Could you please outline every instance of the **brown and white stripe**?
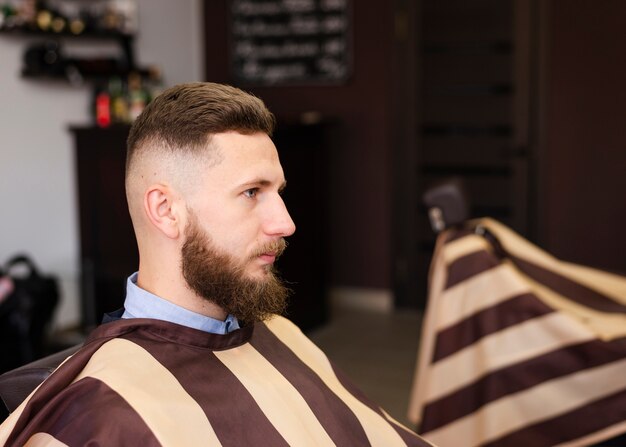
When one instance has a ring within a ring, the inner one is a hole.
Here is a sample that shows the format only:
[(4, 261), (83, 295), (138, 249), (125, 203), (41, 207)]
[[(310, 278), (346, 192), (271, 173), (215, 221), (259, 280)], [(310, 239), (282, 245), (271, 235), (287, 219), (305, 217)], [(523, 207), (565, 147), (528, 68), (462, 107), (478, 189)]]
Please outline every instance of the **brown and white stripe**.
[(561, 262), (494, 221), (484, 219), (471, 224), (487, 229), (487, 236), (475, 234), (458, 235), (451, 231), (440, 236), (432, 264), (428, 307), (424, 322), (419, 358), (408, 417), (420, 426), (420, 433), (438, 446), (582, 446), (608, 439), (626, 431), (626, 278)]
[(396, 421), (362, 395), (332, 364), (325, 355), (288, 320), (278, 317), (226, 336), (217, 336), (155, 320), (125, 320), (106, 324), (97, 329), (84, 348), (52, 375), (0, 428), (0, 440), (7, 445), (52, 445), (232, 446), (253, 445), (292, 446), (426, 446), (430, 445)]

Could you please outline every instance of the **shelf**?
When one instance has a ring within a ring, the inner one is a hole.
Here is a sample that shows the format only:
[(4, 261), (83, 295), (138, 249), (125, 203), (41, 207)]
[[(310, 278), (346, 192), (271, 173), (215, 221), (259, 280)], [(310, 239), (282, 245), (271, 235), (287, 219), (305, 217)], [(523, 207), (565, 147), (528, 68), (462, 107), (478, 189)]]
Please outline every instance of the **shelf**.
[(103, 73), (78, 73), (73, 75), (64, 73), (38, 73), (29, 71), (25, 69), (21, 71), (21, 77), (26, 80), (37, 81), (46, 81), (64, 83), (68, 83), (75, 86), (81, 86), (86, 84), (97, 85), (106, 85), (110, 78), (117, 77), (124, 79), (132, 72), (139, 73), (143, 80), (150, 78), (150, 71), (147, 69), (120, 70)]
[[(104, 82), (110, 78), (115, 76), (123, 78), (128, 76), (132, 72), (140, 74), (143, 79), (149, 78), (149, 69), (129, 69), (98, 73), (83, 73), (79, 72), (80, 77), (82, 77), (82, 82), (97, 82), (101, 81)], [(65, 82), (71, 82), (70, 76), (65, 73), (43, 73), (33, 72), (25, 69), (21, 71), (21, 76), (23, 79), (38, 80), (45, 80)]]
[(61, 39), (84, 40), (108, 40), (115, 41), (121, 48), (123, 57), (116, 59), (76, 59), (63, 56), (56, 67), (48, 67), (50, 72), (33, 70), (31, 66), (24, 67), (21, 73), (23, 79), (65, 81), (77, 85), (87, 82), (94, 82), (105, 81), (112, 76), (126, 77), (132, 72), (138, 72), (142, 78), (147, 78), (151, 75), (149, 68), (140, 68), (136, 66), (133, 45), (134, 34), (130, 34), (111, 30), (98, 30), (90, 29), (78, 34), (74, 34), (67, 30), (58, 33), (27, 27), (18, 27), (14, 28), (0, 28), (0, 35), (25, 37), (30, 36), (44, 38), (49, 41), (57, 41)]
[(75, 34), (68, 31), (63, 31), (59, 33), (28, 28), (0, 28), (0, 34), (24, 36), (34, 36), (50, 38), (71, 38), (94, 39), (104, 39), (108, 40), (112, 39), (123, 40), (131, 40), (135, 37), (133, 34), (123, 33), (114, 31), (98, 30), (85, 31), (79, 34)]

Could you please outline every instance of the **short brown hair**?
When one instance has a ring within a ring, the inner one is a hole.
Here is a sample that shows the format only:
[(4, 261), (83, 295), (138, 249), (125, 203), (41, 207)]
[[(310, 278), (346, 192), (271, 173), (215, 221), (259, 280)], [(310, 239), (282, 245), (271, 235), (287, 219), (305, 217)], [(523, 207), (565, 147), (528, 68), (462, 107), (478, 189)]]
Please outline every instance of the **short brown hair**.
[(275, 117), (267, 108), (261, 99), (232, 86), (206, 82), (197, 82), (177, 85), (166, 90), (155, 98), (145, 109), (132, 125), (127, 142), (126, 170), (128, 174), (130, 164), (136, 153), (146, 146), (153, 144), (167, 148), (172, 151), (185, 151), (193, 154), (205, 149), (212, 134), (230, 131), (236, 131), (246, 134), (261, 132), (271, 136), (275, 127)]

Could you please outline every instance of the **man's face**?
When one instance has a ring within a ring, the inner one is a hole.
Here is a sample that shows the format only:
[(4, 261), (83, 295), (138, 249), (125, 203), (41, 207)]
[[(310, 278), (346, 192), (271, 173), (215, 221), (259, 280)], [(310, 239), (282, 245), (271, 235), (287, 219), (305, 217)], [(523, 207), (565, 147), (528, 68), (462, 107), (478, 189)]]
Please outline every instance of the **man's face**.
[[(200, 181), (200, 186), (188, 199), (189, 217), (186, 232), (186, 241), (182, 251), (183, 273), (191, 288), (201, 295), (241, 318), (224, 300), (231, 301), (234, 281), (240, 286), (235, 295), (242, 295), (244, 289), (262, 301), (270, 298), (261, 296), (269, 290), (273, 293), (280, 293), (276, 285), (282, 287), (272, 271), (272, 264), (284, 248), (284, 238), (294, 233), (295, 227), (279, 194), (286, 183), (275, 146), (267, 135), (260, 133), (249, 135), (230, 132), (213, 135), (212, 144), (218, 149), (220, 162), (206, 170)], [(218, 298), (216, 285), (223, 283), (222, 291), (229, 289), (228, 297)], [(271, 308), (276, 303), (267, 303)]]

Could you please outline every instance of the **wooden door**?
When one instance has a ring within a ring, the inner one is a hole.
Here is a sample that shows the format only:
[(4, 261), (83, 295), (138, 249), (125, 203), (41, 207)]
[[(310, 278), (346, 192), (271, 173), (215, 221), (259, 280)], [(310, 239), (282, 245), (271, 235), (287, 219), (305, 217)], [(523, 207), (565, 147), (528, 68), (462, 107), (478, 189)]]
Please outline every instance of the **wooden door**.
[[(407, 2), (399, 2), (400, 17), (406, 17), (408, 33), (398, 36), (396, 72), (401, 81), (396, 93), (396, 115), (410, 110), (411, 119), (403, 122), (394, 130), (399, 134), (396, 150), (396, 191), (395, 208), (396, 221), (412, 222), (394, 235), (396, 268), (395, 275), (396, 305), (403, 307), (423, 306), (425, 297), (427, 272), (435, 238), (428, 222), (426, 211), (421, 204), (421, 196), (428, 187), (453, 177), (462, 179), (469, 193), (471, 217), (489, 216), (499, 220), (528, 237), (530, 233), (529, 217), (533, 210), (529, 176), (533, 169), (532, 85), (534, 2), (518, 0), (423, 0), (414, 7)], [(411, 75), (401, 74), (403, 61), (409, 68)], [(414, 82), (410, 96), (401, 92)], [(406, 176), (414, 176), (408, 183)]]

